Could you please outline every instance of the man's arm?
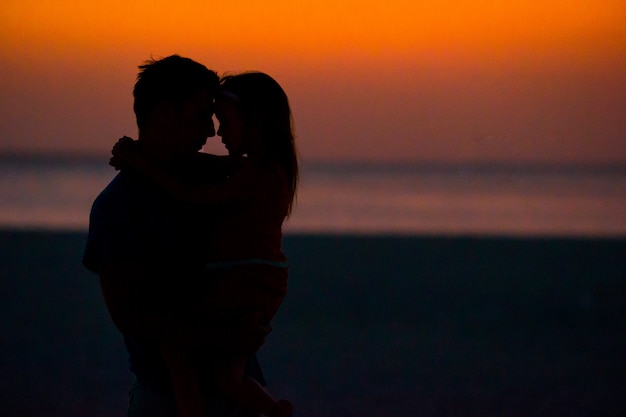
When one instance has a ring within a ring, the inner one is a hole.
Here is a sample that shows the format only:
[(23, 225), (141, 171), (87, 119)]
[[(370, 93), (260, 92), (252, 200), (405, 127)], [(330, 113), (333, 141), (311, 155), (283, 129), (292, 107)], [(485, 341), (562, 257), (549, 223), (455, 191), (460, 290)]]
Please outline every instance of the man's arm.
[(148, 276), (147, 272), (140, 263), (129, 261), (117, 261), (104, 264), (99, 274), (101, 288), (108, 311), (116, 327), (124, 334), (149, 339), (163, 339), (164, 323), (159, 323), (153, 315), (148, 313), (146, 302), (148, 294), (141, 292), (142, 286), (145, 291)]

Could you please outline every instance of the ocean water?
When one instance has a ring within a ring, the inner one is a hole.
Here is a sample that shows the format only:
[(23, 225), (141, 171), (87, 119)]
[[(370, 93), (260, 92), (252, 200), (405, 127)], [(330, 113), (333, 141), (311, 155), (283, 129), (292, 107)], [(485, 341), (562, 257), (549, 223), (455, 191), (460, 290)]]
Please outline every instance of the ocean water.
[[(285, 226), (286, 232), (327, 233), (462, 235), (561, 236), (626, 236), (626, 167), (586, 168), (567, 167), (447, 166), (340, 164), (303, 164), (300, 190), (295, 211)], [(98, 193), (116, 174), (104, 158), (50, 157), (27, 157), (0, 158), (0, 227), (86, 230), (91, 203)]]

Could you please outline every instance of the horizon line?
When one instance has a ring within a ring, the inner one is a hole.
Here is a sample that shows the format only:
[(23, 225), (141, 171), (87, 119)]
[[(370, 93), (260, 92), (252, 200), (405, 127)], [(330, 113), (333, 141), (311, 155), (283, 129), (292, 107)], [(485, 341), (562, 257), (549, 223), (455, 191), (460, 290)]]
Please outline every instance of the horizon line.
[[(302, 168), (318, 170), (343, 168), (355, 171), (363, 170), (390, 169), (398, 170), (411, 169), (448, 169), (495, 170), (501, 169), (512, 170), (520, 169), (541, 170), (580, 170), (621, 172), (626, 173), (626, 161), (595, 162), (591, 161), (526, 161), (514, 162), (502, 160), (481, 161), (473, 160), (460, 161), (456, 160), (445, 161), (441, 160), (413, 160), (401, 159), (395, 160), (383, 159), (379, 160), (371, 159), (325, 159), (321, 158), (305, 159), (300, 158)], [(107, 163), (109, 155), (104, 153), (94, 151), (26, 150), (0, 150), (0, 164), (31, 164), (44, 163), (61, 164), (65, 163), (74, 164), (97, 164), (98, 162)]]

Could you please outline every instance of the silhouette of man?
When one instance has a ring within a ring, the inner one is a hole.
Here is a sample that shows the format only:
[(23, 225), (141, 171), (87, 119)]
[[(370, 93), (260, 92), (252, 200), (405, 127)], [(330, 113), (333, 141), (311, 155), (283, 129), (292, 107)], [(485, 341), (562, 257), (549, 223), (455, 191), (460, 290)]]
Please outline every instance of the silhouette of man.
[[(260, 347), (269, 329), (257, 325), (252, 318), (236, 323), (215, 323), (211, 325), (180, 314), (182, 297), (188, 293), (194, 274), (203, 267), (201, 254), (206, 252), (200, 245), (210, 231), (211, 212), (173, 202), (141, 176), (129, 169), (122, 169), (95, 200), (91, 211), (89, 233), (83, 260), (85, 267), (99, 275), (103, 295), (111, 318), (124, 337), (130, 360), (130, 368), (137, 379), (130, 392), (129, 417), (176, 417), (176, 408), (168, 373), (160, 348), (163, 342), (186, 343), (196, 345), (222, 343), (225, 347), (253, 352)], [(215, 131), (212, 119), (214, 95), (219, 83), (217, 74), (191, 59), (174, 55), (158, 60), (152, 60), (141, 66), (134, 89), (134, 109), (139, 130), (138, 142), (147, 158), (177, 178), (190, 183), (221, 179), (220, 169), (199, 171), (200, 164), (195, 163), (198, 152)], [(207, 390), (207, 407), (213, 415), (232, 415), (232, 410)], [(265, 383), (256, 359), (253, 354), (248, 367), (250, 376)]]

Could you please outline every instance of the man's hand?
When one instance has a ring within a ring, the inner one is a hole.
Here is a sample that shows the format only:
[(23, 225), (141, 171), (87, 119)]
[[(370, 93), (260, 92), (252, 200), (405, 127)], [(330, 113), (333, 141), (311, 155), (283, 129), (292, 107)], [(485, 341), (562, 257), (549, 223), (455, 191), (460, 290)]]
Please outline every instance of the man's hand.
[(165, 328), (170, 329), (165, 335), (168, 342), (180, 347), (205, 347), (210, 349), (217, 347), (224, 350), (249, 354), (257, 352), (264, 343), (267, 336), (272, 330), (271, 325), (263, 321), (260, 313), (248, 313), (237, 317), (221, 318), (213, 317), (213, 320), (207, 321), (199, 316), (195, 317), (188, 317), (183, 321), (179, 320), (168, 323), (165, 317), (161, 318)]
[(227, 320), (220, 323), (219, 328), (209, 330), (207, 336), (214, 346), (217, 340), (221, 348), (230, 351), (251, 354), (257, 352), (264, 343), (267, 336), (272, 330), (271, 325), (262, 319), (260, 313), (255, 312), (251, 312)]

